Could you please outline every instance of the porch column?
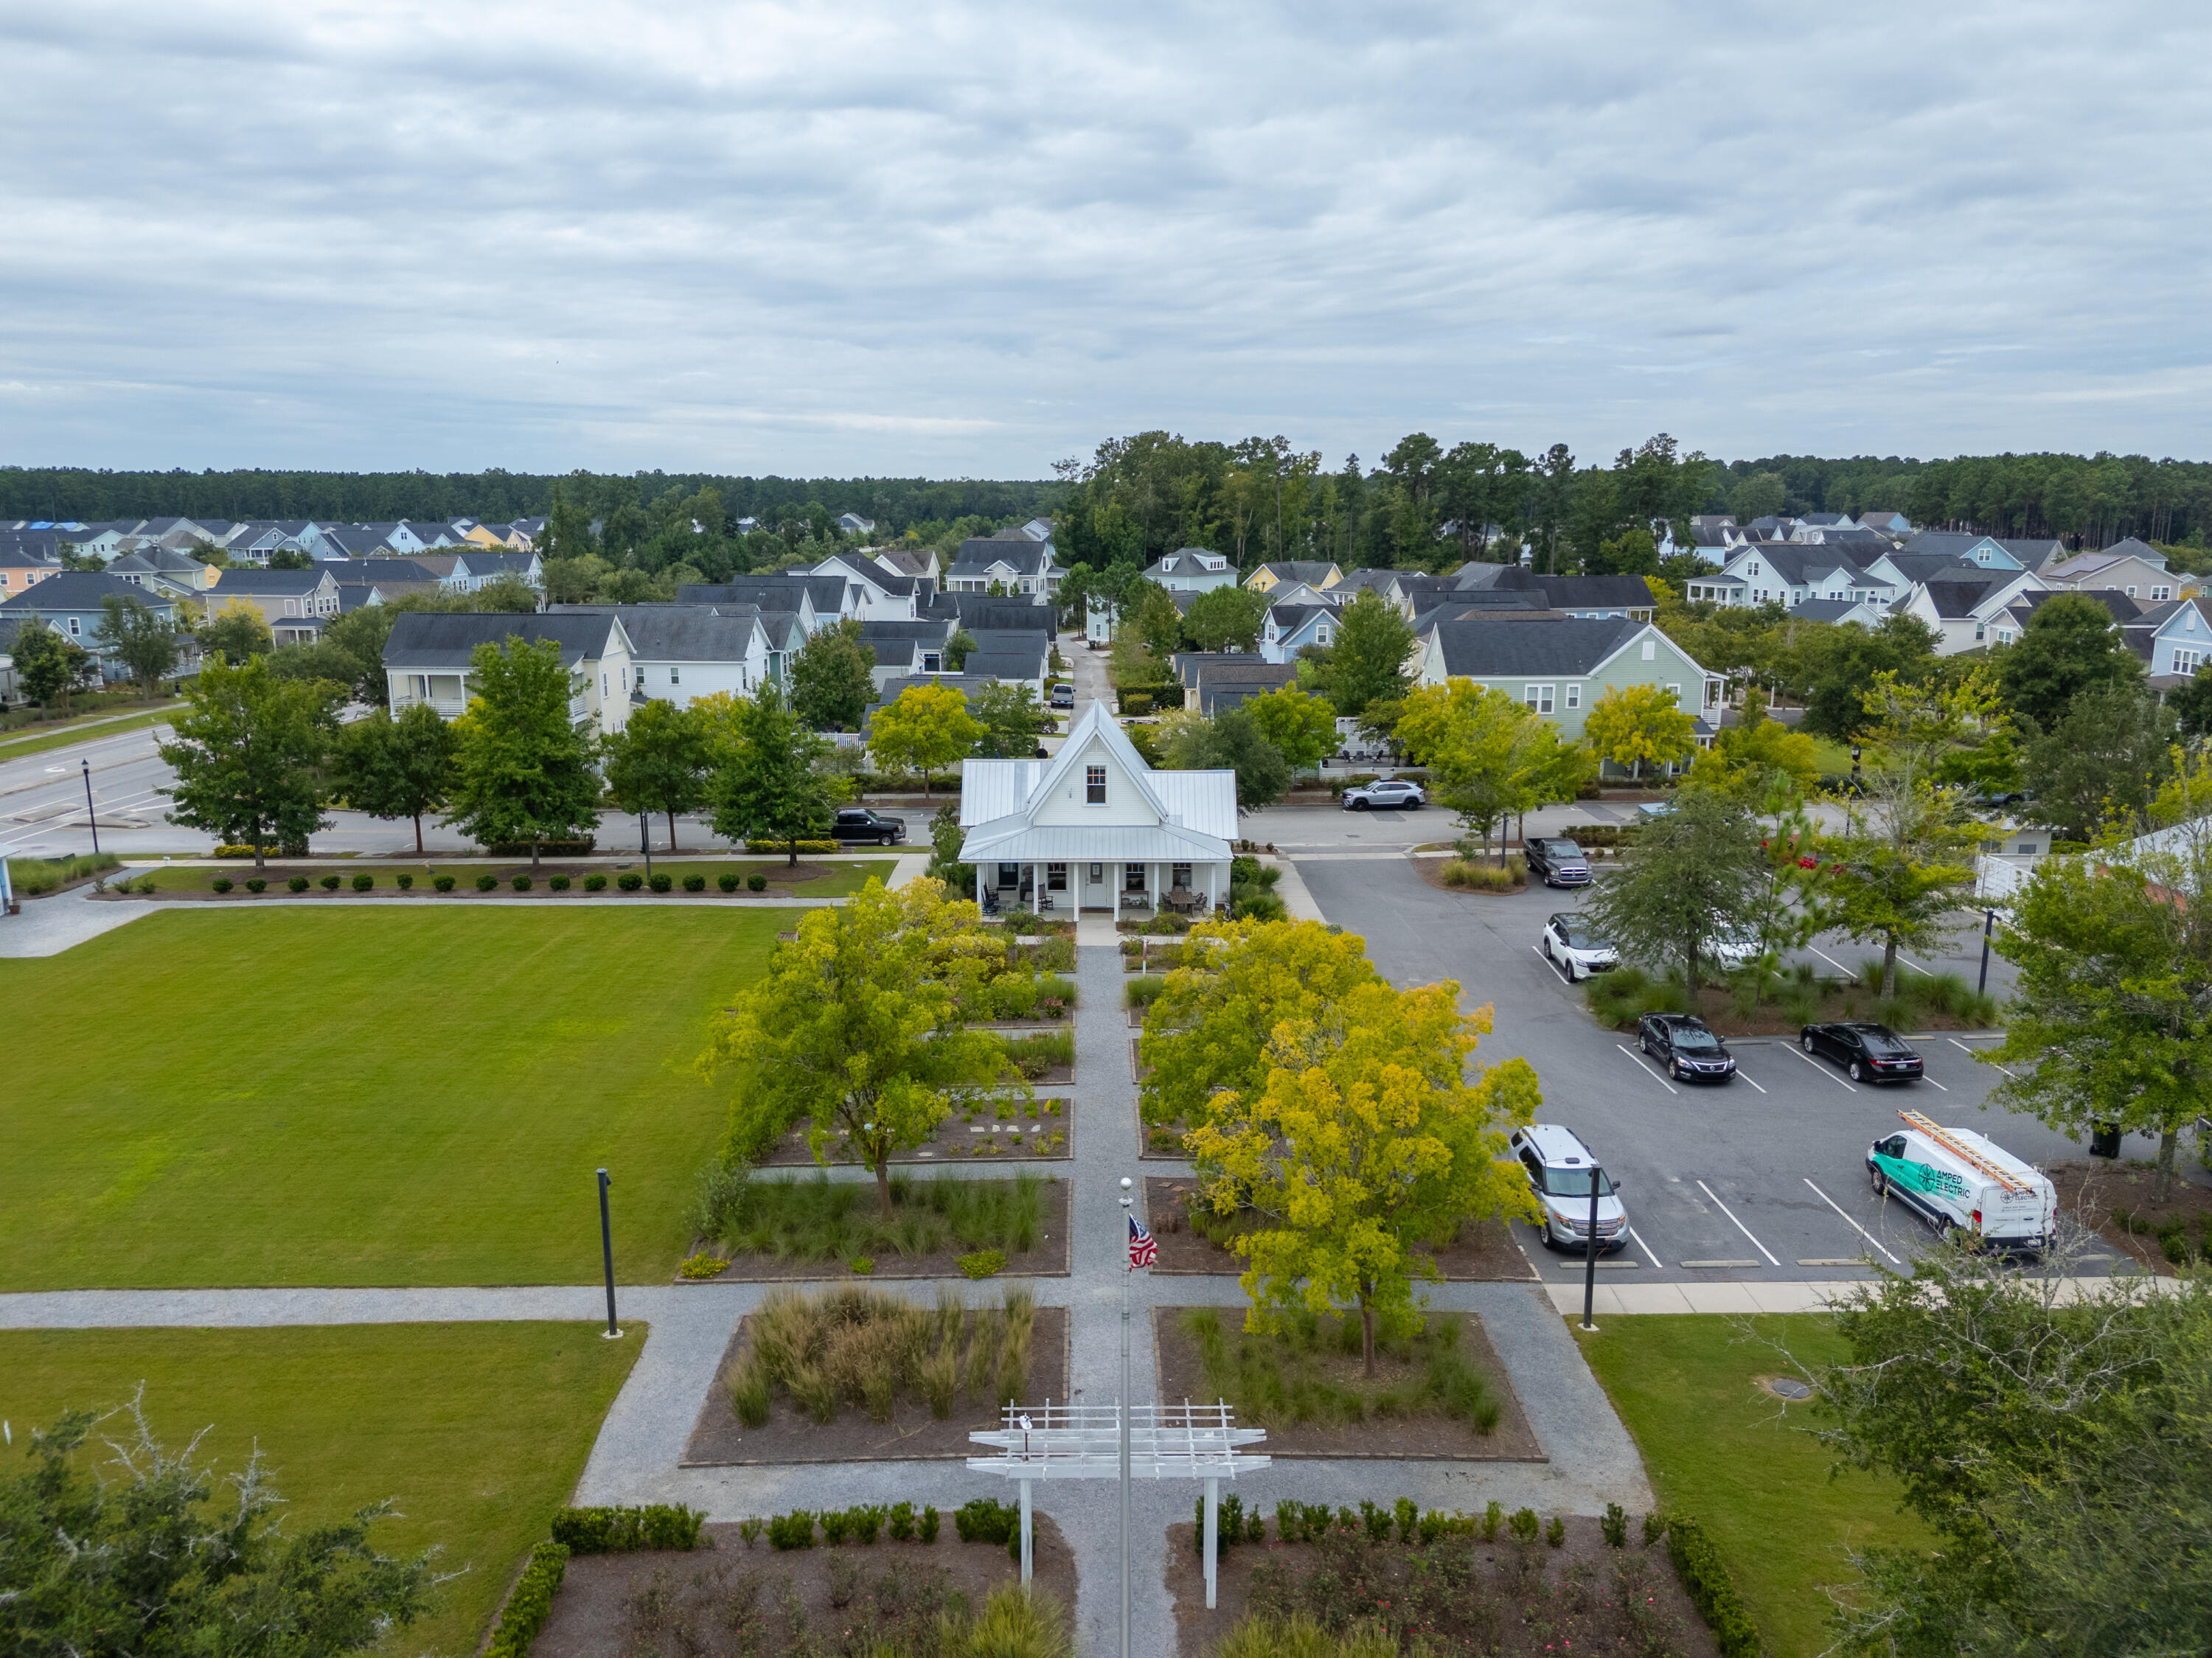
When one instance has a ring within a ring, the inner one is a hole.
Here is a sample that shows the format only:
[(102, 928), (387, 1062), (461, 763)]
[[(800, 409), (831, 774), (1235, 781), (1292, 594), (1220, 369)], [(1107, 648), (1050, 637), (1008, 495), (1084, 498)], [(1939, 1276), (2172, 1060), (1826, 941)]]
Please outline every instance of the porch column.
[(1209, 861), (1207, 867), (1206, 895), (1207, 898), (1207, 910), (1210, 916), (1218, 903), (1218, 885), (1219, 865)]
[(1123, 871), (1121, 864), (1109, 863), (1104, 865), (1111, 888), (1113, 920), (1118, 926), (1120, 917), (1121, 891), (1123, 882)]

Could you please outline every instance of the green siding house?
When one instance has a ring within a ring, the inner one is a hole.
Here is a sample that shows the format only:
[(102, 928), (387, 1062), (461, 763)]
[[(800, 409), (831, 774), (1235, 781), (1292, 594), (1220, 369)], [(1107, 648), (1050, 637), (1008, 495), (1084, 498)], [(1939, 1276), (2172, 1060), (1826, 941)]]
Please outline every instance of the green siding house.
[(1725, 679), (1702, 668), (1653, 623), (1632, 618), (1502, 615), (1492, 617), (1438, 622), (1419, 639), (1415, 656), (1418, 683), (1440, 684), (1451, 678), (1466, 678), (1505, 692), (1555, 722), (1568, 738), (1582, 738), (1587, 711), (1608, 688), (1656, 683), (1674, 691), (1678, 707), (1709, 722), (1719, 707)]

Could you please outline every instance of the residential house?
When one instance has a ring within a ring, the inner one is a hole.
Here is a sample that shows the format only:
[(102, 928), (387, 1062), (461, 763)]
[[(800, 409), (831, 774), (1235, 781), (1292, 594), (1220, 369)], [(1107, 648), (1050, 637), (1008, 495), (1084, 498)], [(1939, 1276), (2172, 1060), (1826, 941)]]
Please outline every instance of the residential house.
[(456, 556), (451, 571), (445, 578), (446, 585), (455, 592), (477, 592), (504, 578), (514, 578), (529, 587), (543, 592), (543, 566), (539, 556), (533, 551), (483, 549), (463, 545)]
[(913, 620), (918, 616), (918, 600), (922, 592), (921, 579), (910, 574), (895, 574), (870, 556), (842, 551), (829, 557), (812, 569), (815, 575), (843, 579), (856, 589), (856, 616), (864, 623), (875, 620)]
[(1650, 588), (1643, 577), (1632, 574), (1540, 575), (1517, 565), (1470, 565), (1462, 567), (1451, 593), (1455, 598), (1469, 592), (1521, 591), (1540, 595), (1544, 606), (1569, 615), (1591, 618), (1653, 619), (1656, 604)]
[(616, 617), (629, 643), (632, 710), (647, 701), (662, 701), (685, 708), (697, 697), (720, 693), (750, 697), (770, 680), (769, 635), (757, 606), (735, 605), (724, 608), (670, 604), (554, 605), (545, 613), (551, 616), (602, 616)]
[(966, 834), (958, 860), (975, 866), (979, 890), (997, 893), (1001, 909), (1017, 907), (1025, 894), (1035, 908), (1107, 911), (1118, 921), (1126, 908), (1213, 910), (1227, 900), (1232, 843), (1238, 833), (1235, 776), (1232, 771), (1154, 771), (1139, 755), (1103, 702), (1093, 700), (1079, 714), (1058, 753), (1048, 759), (967, 760), (963, 766), (958, 820)]
[(234, 568), (216, 571), (215, 582), (204, 596), (211, 611), (221, 609), (235, 599), (258, 610), (268, 624), (287, 617), (336, 616), (341, 612), (339, 586), (328, 564), (322, 564), (305, 571)]
[(1893, 611), (1915, 616), (1937, 635), (1936, 655), (1953, 655), (2002, 642), (1992, 637), (1991, 628), (2008, 632), (2010, 624), (2002, 620), (2006, 612), (2025, 595), (2046, 590), (2034, 574), (2021, 568), (1920, 583), (1893, 607)]
[[(2130, 642), (2146, 664), (2150, 687), (2163, 693), (2189, 681), (2212, 657), (2212, 598), (2194, 596), (2143, 608), (2136, 618), (2122, 623)], [(2124, 594), (2092, 592), (2088, 597), (2128, 603)]]
[(1293, 661), (1270, 661), (1249, 653), (1176, 653), (1170, 659), (1170, 665), (1184, 691), (1184, 707), (1210, 718), (1254, 696), (1266, 694), (1297, 683), (1297, 666)]
[(2066, 553), (2062, 543), (2054, 538), (2028, 539), (2003, 539), (1971, 532), (1922, 531), (1909, 537), (1901, 550), (1908, 554), (1942, 556), (1987, 570), (2041, 570), (2045, 565), (2063, 561)]
[(1788, 614), (1794, 619), (1833, 624), (1851, 623), (1871, 630), (1878, 627), (1888, 613), (1887, 604), (1845, 598), (1820, 598), (1806, 599), (1790, 607)]
[(1272, 604), (1263, 618), (1257, 652), (1262, 660), (1275, 664), (1295, 661), (1300, 650), (1308, 646), (1325, 647), (1333, 645), (1341, 614), (1336, 606), (1322, 604)]
[(985, 629), (968, 630), (975, 643), (963, 662), (962, 673), (970, 677), (990, 677), (1002, 683), (1029, 686), (1042, 704), (1046, 695), (1051, 641), (1047, 635), (1033, 631)]
[[(750, 604), (765, 612), (787, 612), (797, 615), (804, 637), (841, 618), (833, 608), (826, 616), (816, 609), (813, 592), (805, 581), (794, 583), (770, 578), (750, 577), (726, 584), (679, 584), (676, 603), (715, 606)], [(844, 583), (834, 582), (833, 603), (842, 600)]]
[(860, 624), (862, 640), (876, 654), (872, 675), (878, 694), (891, 679), (945, 671), (945, 650), (957, 628), (956, 621), (948, 617), (920, 617), (910, 619), (863, 620)]
[(2049, 586), (2080, 591), (2111, 589), (2151, 604), (2179, 598), (2186, 578), (2169, 570), (2167, 556), (2138, 539), (2130, 537), (2103, 550), (2081, 553), (2051, 565), (2039, 573)]
[[(0, 604), (0, 623), (36, 618), (85, 648), (97, 659), (103, 679), (113, 683), (131, 678), (130, 671), (98, 635), (105, 619), (105, 601), (111, 598), (143, 604), (158, 616), (173, 623), (181, 621), (180, 608), (185, 601), (167, 592), (140, 586), (104, 573), (62, 571), (43, 580), (27, 591), (15, 593)], [(179, 659), (179, 671), (191, 671), (198, 665), (198, 651), (187, 638)]]
[(36, 552), (9, 544), (9, 537), (0, 537), (0, 601), (25, 592), (33, 585), (63, 573), (63, 565)]
[(1719, 704), (1725, 677), (1704, 669), (1653, 623), (1624, 619), (1591, 619), (1534, 613), (1442, 622), (1419, 644), (1418, 677), (1421, 684), (1439, 684), (1458, 677), (1504, 691), (1557, 724), (1567, 738), (1580, 739), (1589, 710), (1607, 689), (1656, 683), (1672, 692), (1678, 707), (1703, 719)]
[(607, 736), (623, 729), (631, 708), (634, 668), (630, 643), (620, 617), (608, 613), (530, 614), (403, 611), (396, 618), (383, 655), (391, 709), (395, 715), (418, 703), (426, 703), (448, 720), (466, 711), (473, 653), (482, 645), (502, 646), (514, 638), (534, 644), (555, 641), (571, 675), (570, 718), (575, 726)]
[(1910, 519), (1905, 514), (1887, 508), (1869, 508), (1860, 511), (1856, 516), (1856, 521), (1861, 525), (1887, 537), (1902, 537), (1911, 536), (1914, 531)]
[(913, 577), (926, 585), (919, 591), (924, 593), (933, 592), (941, 582), (942, 568), (939, 555), (933, 548), (881, 548), (874, 550), (869, 555), (878, 565), (891, 574)]
[(189, 597), (204, 592), (212, 586), (218, 571), (195, 555), (154, 547), (120, 556), (106, 564), (106, 573), (144, 588), (162, 590), (175, 595)]
[(841, 532), (848, 534), (871, 534), (876, 527), (875, 521), (850, 512), (839, 514), (835, 525)]
[(1048, 638), (1057, 636), (1055, 609), (1041, 598), (1026, 599), (986, 593), (945, 592), (932, 595), (921, 608), (923, 616), (952, 620), (958, 627), (972, 633), (981, 629), (1041, 633)]
[(1058, 593), (1066, 573), (1057, 563), (1051, 543), (1034, 541), (1018, 531), (991, 537), (963, 540), (944, 580), (946, 592), (987, 593), (995, 587), (1005, 595), (1039, 595), (1048, 598)]
[(1789, 608), (1813, 598), (1845, 599), (1856, 603), (1891, 604), (1910, 585), (1899, 573), (1883, 571), (1881, 562), (1863, 568), (1844, 553), (1820, 544), (1748, 542), (1737, 544), (1717, 574), (1689, 580), (1685, 585), (1685, 597), (1692, 601), (1708, 600), (1726, 606), (1755, 606), (1771, 603)]
[[(2101, 604), (2121, 628), (2129, 647), (2147, 664), (2152, 662), (2151, 634), (2154, 625), (2148, 614), (2152, 609), (2115, 590), (2094, 590), (2080, 595)], [(2021, 639), (2035, 611), (2063, 590), (2041, 590), (2022, 593), (2009, 604), (2002, 615), (1990, 618), (1986, 629), (1989, 644), (2008, 645)]]
[(1244, 580), (1244, 586), (1256, 592), (1267, 594), (1283, 584), (1303, 584), (1316, 591), (1326, 591), (1341, 580), (1342, 573), (1334, 562), (1328, 561), (1282, 561), (1259, 565)]

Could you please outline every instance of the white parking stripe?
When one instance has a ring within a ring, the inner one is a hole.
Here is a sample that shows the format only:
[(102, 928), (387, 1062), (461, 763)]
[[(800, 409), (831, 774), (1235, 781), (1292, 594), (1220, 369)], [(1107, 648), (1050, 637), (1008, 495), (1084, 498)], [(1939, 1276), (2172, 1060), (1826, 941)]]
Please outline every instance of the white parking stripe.
[(1744, 1224), (1717, 1197), (1700, 1178), (1696, 1182), (1707, 1196), (1755, 1246), (1771, 1265), (1778, 1266), (1781, 1264)]
[(1942, 1091), (1949, 1091), (1946, 1086), (1926, 1074), (1924, 1069), (1920, 1079), (1928, 1083)]
[(1640, 1234), (1632, 1227), (1629, 1230), (1629, 1235), (1647, 1256), (1656, 1269), (1664, 1270), (1663, 1264), (1641, 1237)]
[(1623, 1045), (1616, 1043), (1617, 1049), (1631, 1059), (1638, 1070), (1668, 1090), (1670, 1095), (1678, 1094), (1678, 1090), (1663, 1078), (1655, 1075), (1644, 1064), (1638, 1054)]
[(1789, 1050), (1818, 1071), (1851, 1091), (1857, 1091), (1856, 1086), (1846, 1078), (1836, 1073), (1795, 1045), (1790, 1045)]
[(1840, 1216), (1894, 1264), (1902, 1265), (1901, 1260), (1846, 1212), (1831, 1198), (1807, 1176), (1804, 1182), (1810, 1187)]
[(1808, 944), (1807, 947), (1810, 952), (1819, 957), (1850, 979), (1856, 981), (1856, 975), (1842, 963), (1817, 948)]
[[(1978, 1052), (1954, 1038), (1947, 1038), (1953, 1046), (1971, 1055)], [(2015, 1078), (2014, 1073), (2001, 1065), (1995, 1067), (2008, 1078)]]
[(1745, 1082), (1764, 1095), (1768, 1092), (1762, 1086), (1743, 1072), (1740, 1063), (1735, 1074), (1737, 1078)]

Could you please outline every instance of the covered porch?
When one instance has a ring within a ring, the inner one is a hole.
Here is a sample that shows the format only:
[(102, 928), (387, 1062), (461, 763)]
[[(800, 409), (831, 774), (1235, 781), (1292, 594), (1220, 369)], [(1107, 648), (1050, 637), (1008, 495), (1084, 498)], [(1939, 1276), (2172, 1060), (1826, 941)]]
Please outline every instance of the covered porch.
[(1001, 914), (1018, 908), (1041, 914), (1101, 913), (1118, 921), (1131, 914), (1147, 920), (1164, 912), (1204, 916), (1228, 904), (1231, 865), (1227, 857), (1042, 858), (1014, 855), (974, 860), (980, 896), (988, 890)]

